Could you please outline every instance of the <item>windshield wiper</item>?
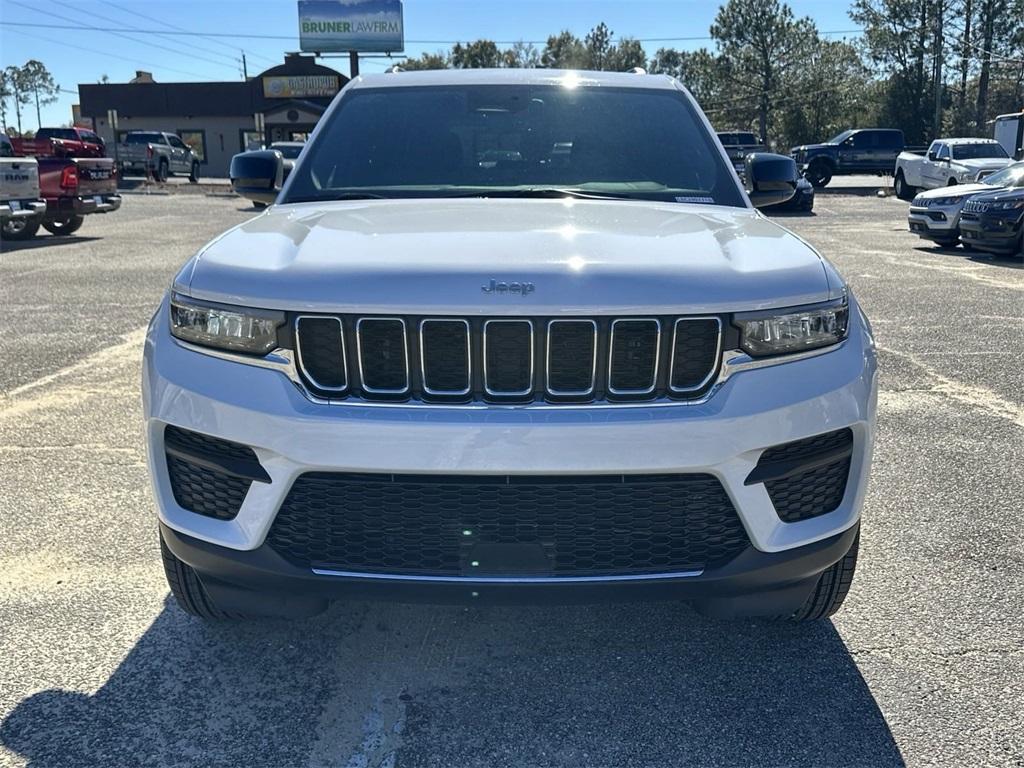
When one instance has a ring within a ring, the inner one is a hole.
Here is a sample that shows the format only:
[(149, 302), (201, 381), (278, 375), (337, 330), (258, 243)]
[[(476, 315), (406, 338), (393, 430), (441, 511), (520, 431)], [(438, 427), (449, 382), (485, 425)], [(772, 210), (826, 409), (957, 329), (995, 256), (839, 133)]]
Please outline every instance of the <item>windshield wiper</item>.
[(470, 192), (462, 192), (443, 195), (447, 197), (530, 198), (563, 198), (567, 197), (579, 199), (615, 199), (622, 200), (633, 199), (628, 196), (602, 192), (596, 192), (575, 188), (535, 187), (530, 188), (494, 189), (483, 189)]
[(347, 200), (387, 199), (388, 196), (370, 192), (354, 192), (349, 191), (319, 195), (301, 196), (290, 198), (283, 202), (290, 203), (315, 202)]

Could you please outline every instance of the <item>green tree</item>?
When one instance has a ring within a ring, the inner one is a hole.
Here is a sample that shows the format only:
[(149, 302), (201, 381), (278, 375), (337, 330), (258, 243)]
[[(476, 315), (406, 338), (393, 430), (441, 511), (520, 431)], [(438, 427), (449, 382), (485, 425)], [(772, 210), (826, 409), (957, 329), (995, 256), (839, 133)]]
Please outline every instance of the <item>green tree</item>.
[(658, 50), (648, 64), (648, 71), (653, 74), (665, 74), (675, 77), (687, 88), (705, 111), (713, 112), (727, 98), (728, 88), (723, 82), (721, 63), (713, 53), (704, 48), (693, 51), (680, 51), (673, 49), (663, 48)]
[(423, 53), (419, 58), (413, 59), (408, 59), (400, 64), (400, 67), (405, 70), (430, 70), (445, 69), (449, 67), (449, 55), (439, 51), (435, 53)]
[(456, 68), (491, 68), (500, 67), (503, 61), (501, 52), (493, 41), (487, 40), (477, 40), (466, 44), (458, 43), (453, 46), (451, 54), (451, 65)]
[(545, 47), (541, 55), (541, 66), (545, 68), (578, 69), (585, 67), (587, 58), (583, 43), (569, 31), (565, 30), (555, 36), (548, 37)]
[(22, 108), (30, 103), (31, 96), (23, 70), (19, 67), (11, 65), (4, 70), (16, 117), (17, 133), (22, 135)]
[(604, 22), (600, 22), (597, 26), (591, 29), (584, 39), (585, 61), (586, 68), (594, 70), (602, 70), (607, 69), (614, 50), (611, 41), (613, 33)]
[(41, 128), (41, 114), (40, 109), (41, 105), (47, 105), (53, 103), (58, 99), (59, 91), (59, 86), (43, 63), (31, 58), (21, 69), (24, 88), (34, 99), (37, 116), (37, 126)]
[(710, 32), (726, 65), (724, 70), (737, 95), (756, 102), (761, 140), (766, 142), (775, 101), (781, 93), (789, 93), (789, 74), (806, 56), (809, 48), (817, 37), (817, 30), (809, 18), (795, 19), (791, 7), (777, 0), (729, 0), (720, 8)]
[(504, 66), (511, 68), (535, 68), (540, 66), (541, 56), (534, 44), (518, 41), (503, 52), (502, 57)]
[(629, 71), (635, 68), (646, 68), (646, 54), (640, 42), (634, 38), (623, 38), (612, 49), (609, 53), (607, 69), (614, 71)]
[(7, 99), (13, 95), (12, 87), (9, 81), (9, 76), (6, 70), (0, 70), (0, 131), (5, 130), (7, 125), (6, 109), (7, 107)]

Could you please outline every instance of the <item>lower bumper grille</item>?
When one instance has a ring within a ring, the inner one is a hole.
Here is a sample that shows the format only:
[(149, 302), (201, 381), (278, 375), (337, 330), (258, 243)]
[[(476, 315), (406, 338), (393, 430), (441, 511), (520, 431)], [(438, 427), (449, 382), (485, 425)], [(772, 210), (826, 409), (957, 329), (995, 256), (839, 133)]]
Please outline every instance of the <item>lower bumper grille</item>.
[(702, 570), (727, 562), (750, 544), (734, 508), (719, 481), (710, 475), (566, 476), (456, 476), (320, 473), (301, 474), (290, 490), (266, 539), (270, 547), (294, 564), (309, 568), (416, 576), (589, 576), (634, 575)]
[(180, 507), (204, 516), (225, 520), (235, 519), (252, 482), (270, 482), (270, 478), (262, 468), (253, 450), (247, 446), (168, 425), (164, 432), (164, 443), (170, 486), (176, 502)]
[(832, 512), (843, 502), (850, 470), (853, 442), (852, 430), (848, 428), (773, 447), (764, 451), (754, 471), (747, 479), (747, 484), (763, 482), (778, 515), (783, 522), (797, 522)]

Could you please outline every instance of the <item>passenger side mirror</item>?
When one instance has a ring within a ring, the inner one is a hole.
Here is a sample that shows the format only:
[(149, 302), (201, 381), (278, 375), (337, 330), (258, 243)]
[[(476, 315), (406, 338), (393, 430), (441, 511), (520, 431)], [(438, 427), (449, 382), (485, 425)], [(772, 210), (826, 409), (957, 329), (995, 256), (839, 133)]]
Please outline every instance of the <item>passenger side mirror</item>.
[(229, 173), (234, 191), (241, 196), (256, 202), (271, 204), (275, 201), (283, 182), (283, 155), (275, 150), (258, 150), (235, 155), (231, 161)]
[(795, 195), (799, 176), (795, 162), (792, 158), (782, 155), (766, 153), (752, 153), (745, 158), (745, 180), (747, 193), (754, 207), (760, 208), (785, 202)]
[(933, 162), (937, 160), (937, 153), (933, 151), (929, 151), (927, 154), (927, 158), (929, 161), (933, 161)]

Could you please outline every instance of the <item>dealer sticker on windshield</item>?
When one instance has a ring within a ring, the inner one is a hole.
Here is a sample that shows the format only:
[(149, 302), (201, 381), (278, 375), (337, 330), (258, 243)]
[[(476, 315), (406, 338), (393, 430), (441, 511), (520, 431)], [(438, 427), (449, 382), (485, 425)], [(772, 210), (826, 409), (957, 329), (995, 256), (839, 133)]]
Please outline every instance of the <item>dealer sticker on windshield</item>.
[(675, 201), (679, 203), (689, 203), (712, 204), (715, 202), (713, 197), (707, 196), (675, 196)]

